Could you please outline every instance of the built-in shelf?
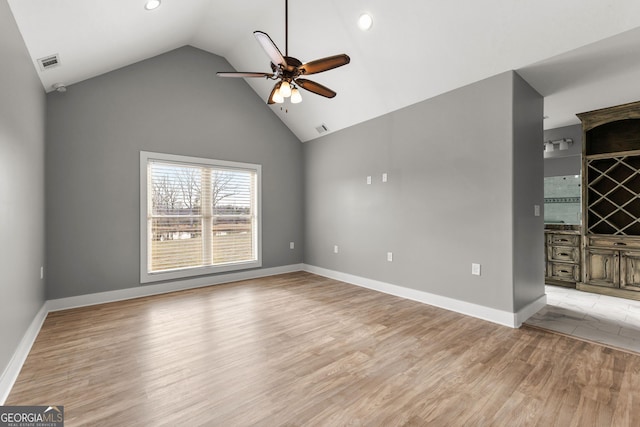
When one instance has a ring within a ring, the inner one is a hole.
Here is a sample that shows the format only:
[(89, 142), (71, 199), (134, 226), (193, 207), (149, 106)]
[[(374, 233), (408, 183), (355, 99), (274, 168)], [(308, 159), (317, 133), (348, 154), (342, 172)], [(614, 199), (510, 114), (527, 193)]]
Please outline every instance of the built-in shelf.
[(578, 114), (583, 126), (583, 183), (582, 187), (583, 219), (581, 279), (576, 285), (577, 289), (635, 299), (640, 299), (640, 101), (609, 108)]

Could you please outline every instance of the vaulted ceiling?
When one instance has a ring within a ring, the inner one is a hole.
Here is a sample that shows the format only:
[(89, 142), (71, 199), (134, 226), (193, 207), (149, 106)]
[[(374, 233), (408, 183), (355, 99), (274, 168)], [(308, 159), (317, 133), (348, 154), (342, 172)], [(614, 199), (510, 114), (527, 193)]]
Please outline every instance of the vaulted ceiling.
[[(640, 100), (640, 2), (636, 0), (447, 0), (289, 0), (289, 53), (303, 62), (345, 52), (352, 58), (349, 65), (312, 76), (314, 80), (338, 92), (335, 98), (327, 99), (302, 90), (302, 104), (267, 105), (303, 142), (319, 137), (316, 127), (323, 124), (331, 131), (339, 130), (508, 70), (516, 70), (545, 97), (545, 129), (578, 123), (574, 113)], [(12, 11), (45, 90), (50, 92), (56, 83), (63, 83), (72, 91), (73, 84), (185, 45), (190, 45), (224, 57), (237, 71), (270, 71), (269, 60), (252, 34), (254, 30), (266, 31), (284, 52), (284, 0), (163, 0), (159, 8), (148, 12), (144, 7), (146, 0), (8, 0)], [(274, 82), (264, 79), (246, 79), (263, 102), (269, 94)], [(60, 65), (44, 71), (40, 69), (36, 59), (59, 54)], [(373, 27), (367, 31), (360, 30), (355, 23), (364, 11), (373, 16)]]

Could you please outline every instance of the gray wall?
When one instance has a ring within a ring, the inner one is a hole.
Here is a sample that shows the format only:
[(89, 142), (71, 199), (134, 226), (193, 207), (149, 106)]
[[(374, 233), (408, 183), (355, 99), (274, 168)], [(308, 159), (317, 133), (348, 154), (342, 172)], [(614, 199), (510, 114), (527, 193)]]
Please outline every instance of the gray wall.
[(43, 89), (6, 1), (1, 1), (0, 6), (0, 54), (4, 60), (0, 70), (0, 232), (5, 242), (0, 247), (0, 350), (0, 373), (4, 372), (15, 350), (44, 301), (44, 281), (40, 279), (40, 267), (44, 265), (44, 159), (45, 97)]
[(581, 173), (582, 135), (582, 129), (580, 124), (575, 125), (546, 130), (544, 132), (543, 141), (556, 140), (564, 138), (572, 138), (574, 142), (572, 146), (570, 146), (568, 150), (545, 153), (544, 158), (544, 177), (572, 175), (577, 175)]
[[(543, 216), (544, 206), (543, 153), (540, 146), (543, 133), (541, 118), (543, 114), (543, 98), (526, 82), (518, 74), (514, 73), (513, 118), (513, 226), (513, 255), (514, 311), (518, 311), (544, 294), (544, 240), (544, 220)], [(539, 205), (540, 216), (533, 215), (534, 205)]]
[[(539, 146), (542, 135), (542, 98), (523, 83), (515, 73), (509, 72), (453, 91), (305, 144), (305, 263), (324, 268), (382, 281), (511, 312), (544, 293), (542, 265), (542, 217), (533, 218), (533, 201), (542, 206), (542, 153)], [(471, 276), (471, 266), (473, 262), (482, 264), (482, 276)], [(380, 175), (388, 172), (388, 183), (382, 183)], [(385, 260), (389, 251), (394, 253), (393, 263)], [(372, 176), (372, 185), (365, 184), (367, 175)], [(333, 245), (339, 245), (339, 254), (333, 253)], [(531, 140), (534, 148), (524, 146)]]
[[(50, 93), (47, 97), (47, 141), (46, 164), (48, 284), (47, 297), (51, 299), (139, 286), (139, 151), (144, 150), (262, 164), (263, 180), (263, 268), (302, 263), (303, 223), (302, 144), (263, 103), (242, 79), (224, 79), (216, 77), (215, 71), (232, 69), (224, 59), (192, 47), (184, 47), (69, 87), (67, 93)], [(289, 241), (296, 242), (296, 250), (289, 250)]]

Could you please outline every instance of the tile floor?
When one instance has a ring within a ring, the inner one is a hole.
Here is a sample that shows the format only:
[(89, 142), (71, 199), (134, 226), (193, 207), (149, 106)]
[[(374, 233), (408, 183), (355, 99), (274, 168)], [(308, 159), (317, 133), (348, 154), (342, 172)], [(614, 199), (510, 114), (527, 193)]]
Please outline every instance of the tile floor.
[(579, 291), (575, 289), (546, 285), (547, 306), (527, 320), (526, 324), (543, 328), (640, 353), (640, 301), (630, 300)]

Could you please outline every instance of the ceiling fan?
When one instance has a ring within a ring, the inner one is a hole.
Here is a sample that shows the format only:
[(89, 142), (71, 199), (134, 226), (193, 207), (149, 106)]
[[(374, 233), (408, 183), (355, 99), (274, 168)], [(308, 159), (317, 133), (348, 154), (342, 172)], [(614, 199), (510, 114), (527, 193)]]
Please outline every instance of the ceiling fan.
[(218, 72), (217, 75), (221, 77), (262, 77), (277, 81), (272, 90), (267, 101), (267, 104), (282, 103), (286, 97), (291, 97), (291, 103), (299, 103), (302, 99), (297, 87), (328, 98), (336, 97), (336, 92), (320, 84), (301, 77), (330, 70), (350, 63), (350, 57), (345, 54), (336, 55), (303, 63), (296, 58), (288, 56), (288, 0), (285, 0), (285, 52), (284, 56), (266, 32), (254, 31), (254, 35), (268, 56), (271, 60), (272, 73), (260, 72)]

